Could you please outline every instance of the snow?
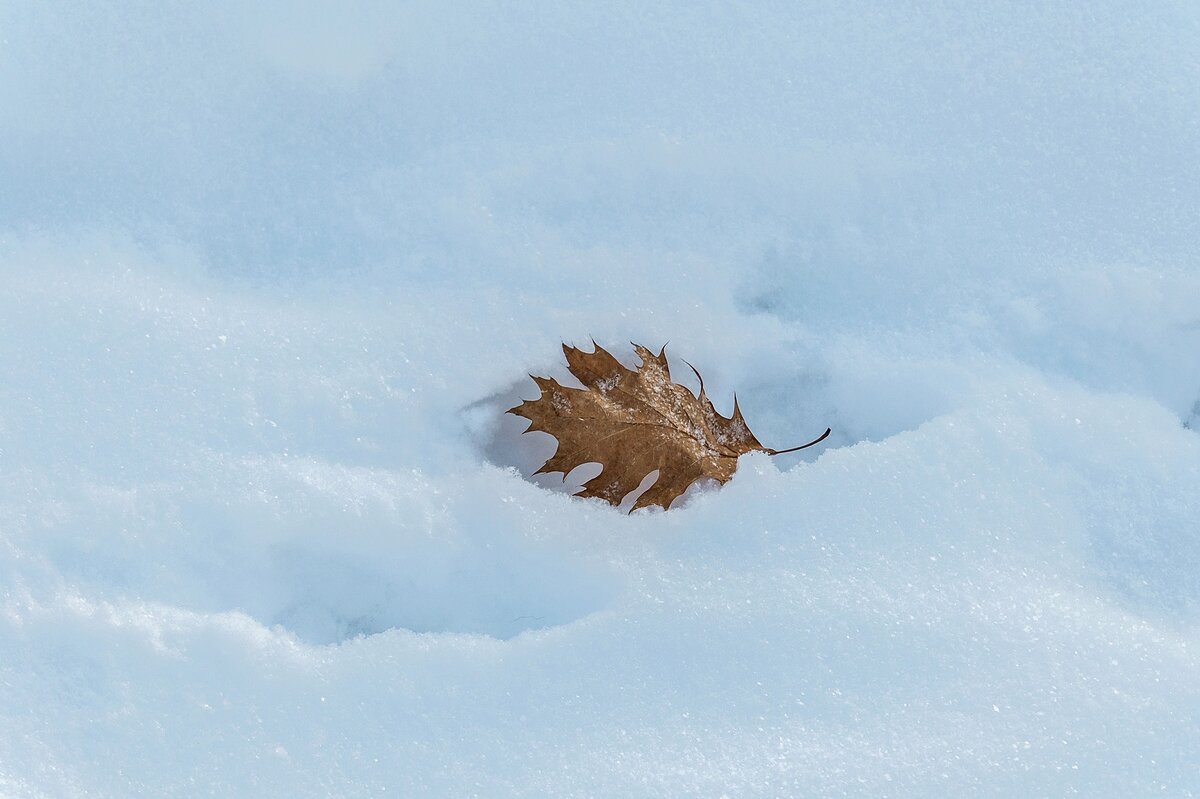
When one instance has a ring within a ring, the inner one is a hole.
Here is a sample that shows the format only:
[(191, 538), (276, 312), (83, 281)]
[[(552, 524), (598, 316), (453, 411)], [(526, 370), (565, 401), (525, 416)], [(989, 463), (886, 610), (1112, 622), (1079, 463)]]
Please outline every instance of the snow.
[[(7, 4), (0, 11), (0, 531), (0, 796), (1132, 796), (1200, 794), (1200, 287), (1200, 16), (1186, 3), (1079, 7), (738, 4), (323, 4)], [(632, 341), (668, 349), (674, 375), (689, 386), (694, 363), (719, 411), (731, 412), (733, 391), (759, 441), (783, 449), (834, 429), (823, 445), (780, 457), (746, 456), (726, 487), (696, 486), (674, 510), (631, 513), (567, 495), (585, 476), (527, 478), (554, 446), (503, 410), (537, 394), (528, 373), (570, 382), (558, 344), (590, 345), (591, 336), (633, 366)]]

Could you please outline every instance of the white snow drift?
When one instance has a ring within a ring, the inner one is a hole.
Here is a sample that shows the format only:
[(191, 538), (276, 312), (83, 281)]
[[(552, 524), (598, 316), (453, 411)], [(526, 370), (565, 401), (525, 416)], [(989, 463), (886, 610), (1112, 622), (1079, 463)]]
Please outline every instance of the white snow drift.
[[(984, 4), (954, 12), (917, 6), (790, 6), (411, 4), (158, 5), (74, 3), (0, 8), (0, 315), (0, 795), (16, 797), (235, 796), (1188, 796), (1200, 793), (1200, 281), (1195, 220), (1200, 218), (1200, 17), (1184, 6), (1107, 4), (1079, 12)], [(719, 408), (738, 400), (760, 440), (782, 448), (835, 428), (825, 447), (779, 458), (748, 456), (725, 488), (698, 487), (673, 511), (626, 514), (525, 477), (553, 445), (502, 411), (535, 390), (525, 373), (565, 375), (558, 344), (594, 338), (626, 358), (631, 338), (698, 365)]]

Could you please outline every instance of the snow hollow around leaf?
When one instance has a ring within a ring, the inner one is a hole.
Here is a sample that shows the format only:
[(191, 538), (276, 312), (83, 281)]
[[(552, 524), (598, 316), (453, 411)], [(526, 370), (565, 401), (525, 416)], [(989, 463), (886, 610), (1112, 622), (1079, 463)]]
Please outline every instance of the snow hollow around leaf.
[[(980, 797), (1200, 796), (1200, 433), (1200, 279), (1195, 220), (1200, 219), (1200, 34), (1192, 4), (773, 4), (253, 3), (0, 3), (0, 795), (8, 797)], [(719, 490), (696, 490), (669, 510), (625, 514), (527, 480), (558, 443), (502, 411), (534, 396), (527, 372), (569, 383), (558, 341), (586, 345), (591, 336), (636, 368), (626, 341), (663, 344), (701, 369), (707, 394), (727, 417), (733, 395), (760, 441), (786, 447), (833, 427), (823, 446), (775, 457), (751, 451)]]

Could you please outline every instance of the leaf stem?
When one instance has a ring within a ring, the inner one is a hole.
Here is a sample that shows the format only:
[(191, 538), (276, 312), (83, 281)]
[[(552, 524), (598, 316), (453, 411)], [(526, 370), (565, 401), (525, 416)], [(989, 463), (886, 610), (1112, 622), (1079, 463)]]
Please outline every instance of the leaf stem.
[(812, 446), (819, 443), (831, 434), (831, 428), (827, 428), (819, 437), (805, 444), (796, 447), (780, 450), (767, 449), (768, 454), (772, 456), (801, 450)]

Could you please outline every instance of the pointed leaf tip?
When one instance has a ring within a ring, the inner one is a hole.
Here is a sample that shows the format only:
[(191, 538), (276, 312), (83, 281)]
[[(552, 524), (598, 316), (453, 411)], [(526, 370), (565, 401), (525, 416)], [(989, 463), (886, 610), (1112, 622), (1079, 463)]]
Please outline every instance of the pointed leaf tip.
[(688, 361), (684, 360), (684, 363), (693, 371), (699, 382), (699, 391), (696, 396), (699, 398), (705, 398), (705, 390), (703, 378), (697, 369)]

